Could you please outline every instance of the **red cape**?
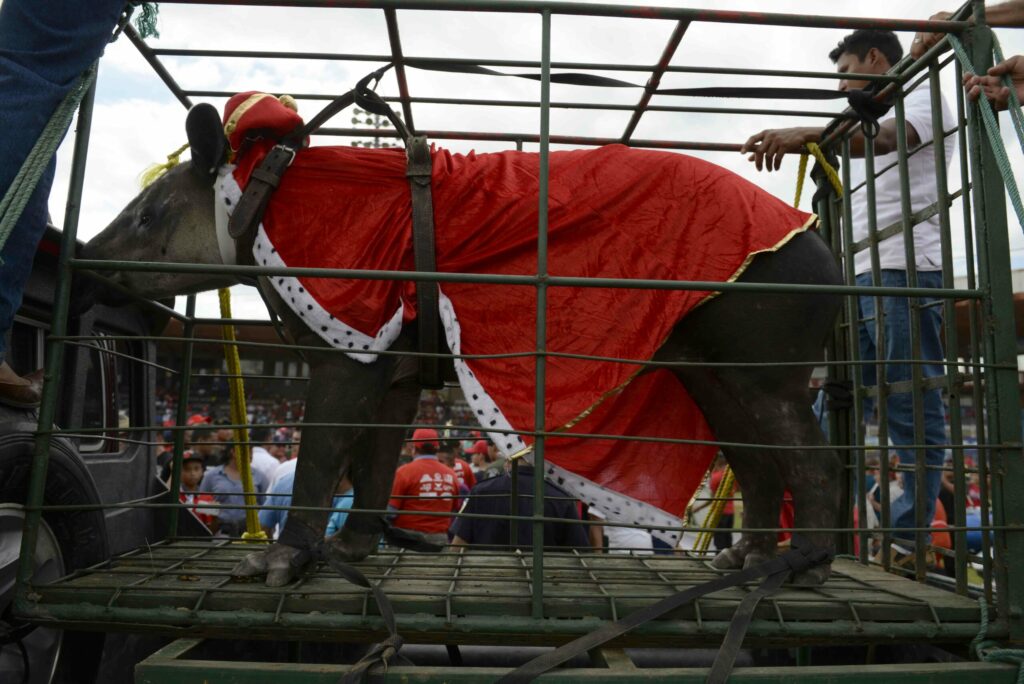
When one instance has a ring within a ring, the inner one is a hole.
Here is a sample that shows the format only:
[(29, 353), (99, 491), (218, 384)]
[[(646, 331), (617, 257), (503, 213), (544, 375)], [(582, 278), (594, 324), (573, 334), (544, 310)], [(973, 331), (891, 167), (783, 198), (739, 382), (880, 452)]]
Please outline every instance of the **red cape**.
[[(548, 267), (550, 275), (724, 282), (737, 278), (756, 252), (775, 250), (814, 219), (723, 168), (687, 155), (614, 146), (597, 149), (553, 152), (550, 156)], [(410, 202), (404, 151), (317, 146), (300, 152), (269, 204), (254, 252), (260, 264), (357, 269), (414, 270)], [(539, 155), (532, 153), (455, 154), (436, 148), (433, 157), (433, 196), (438, 271), (530, 275), (537, 273)], [(457, 360), (456, 366), (466, 398), (485, 430), (533, 430), (537, 291), (529, 286), (442, 283), (442, 318), (453, 353), (519, 355), (505, 358)], [(613, 519), (650, 524), (677, 524), (716, 451), (715, 446), (569, 437), (547, 441), (548, 476), (585, 501), (600, 503)], [(579, 433), (713, 440), (709, 427), (677, 378), (664, 369), (637, 377), (641, 365), (554, 356), (547, 360), (545, 429)], [(547, 293), (547, 346), (549, 353), (649, 360), (681, 318), (711, 295), (707, 292), (552, 286)], [(393, 342), (403, 322), (415, 317), (415, 294), (411, 282), (355, 280), (273, 278), (274, 286), (324, 339), (367, 363)], [(218, 201), (233, 202), (267, 148), (263, 145), (244, 154), (219, 184)], [(530, 439), (492, 431), (491, 437), (505, 454), (520, 450)]]

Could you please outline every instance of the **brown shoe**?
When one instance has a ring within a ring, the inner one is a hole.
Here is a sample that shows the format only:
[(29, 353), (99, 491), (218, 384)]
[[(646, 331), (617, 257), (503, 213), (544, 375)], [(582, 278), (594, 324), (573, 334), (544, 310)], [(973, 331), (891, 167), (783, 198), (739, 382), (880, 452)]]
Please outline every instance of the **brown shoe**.
[(26, 409), (35, 408), (40, 405), (44, 374), (44, 369), (39, 369), (23, 377), (23, 379), (29, 381), (26, 385), (0, 382), (0, 403), (12, 407)]

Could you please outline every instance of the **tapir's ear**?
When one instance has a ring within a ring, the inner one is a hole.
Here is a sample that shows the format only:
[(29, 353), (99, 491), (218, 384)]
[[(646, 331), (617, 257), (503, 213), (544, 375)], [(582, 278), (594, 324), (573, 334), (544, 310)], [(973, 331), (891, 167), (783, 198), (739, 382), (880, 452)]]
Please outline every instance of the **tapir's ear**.
[(191, 108), (186, 118), (186, 130), (191, 149), (191, 163), (195, 171), (212, 180), (216, 175), (218, 168), (227, 160), (228, 144), (218, 111), (211, 104), (201, 103)]

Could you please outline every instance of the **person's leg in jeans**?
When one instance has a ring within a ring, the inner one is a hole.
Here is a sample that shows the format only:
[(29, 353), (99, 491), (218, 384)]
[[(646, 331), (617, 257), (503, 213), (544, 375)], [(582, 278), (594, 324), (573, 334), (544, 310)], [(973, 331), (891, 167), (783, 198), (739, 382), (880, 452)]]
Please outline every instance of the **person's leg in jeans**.
[[(935, 468), (944, 464), (944, 449), (938, 446), (946, 443), (945, 410), (940, 388), (922, 392), (925, 444), (930, 445), (925, 451), (926, 465), (930, 466), (925, 475), (925, 509), (919, 523), (915, 514), (917, 480), (914, 471), (902, 472), (903, 494), (891, 503), (892, 523), (895, 528), (909, 528), (929, 525), (934, 517), (935, 503), (941, 484), (941, 471)], [(911, 364), (897, 362), (913, 358), (910, 334), (910, 299), (905, 297), (884, 297), (883, 302), (885, 317), (885, 357), (887, 362), (886, 381), (892, 383), (911, 379)], [(922, 377), (934, 377), (942, 374), (944, 357), (941, 338), (942, 306), (926, 306), (936, 298), (922, 298), (917, 300), (921, 306), (920, 317), (921, 358), (938, 362), (922, 366)], [(913, 392), (891, 393), (887, 401), (889, 435), (893, 445), (914, 444)], [(883, 270), (882, 286), (906, 287), (906, 271)], [(918, 283), (920, 287), (941, 287), (941, 272), (919, 272)], [(897, 449), (901, 465), (913, 468), (916, 462), (915, 449)], [(914, 532), (894, 533), (897, 539), (913, 540)]]
[[(54, 111), (85, 69), (101, 55), (115, 27), (125, 3), (121, 0), (4, 0), (0, 6), (0, 128), (4, 133), (0, 137), (0, 197), (6, 192)], [(47, 223), (47, 203), (55, 166), (52, 159), (20, 218), (0, 253), (3, 261), (0, 271), (0, 363), (0, 400), (4, 399), (4, 390), (13, 391), (30, 383), (14, 374), (6, 363), (7, 339), (31, 269), (34, 253)]]
[[(860, 359), (862, 362), (875, 361), (877, 357), (877, 334), (875, 317), (876, 313), (875, 298), (871, 296), (858, 296), (858, 313), (860, 321), (858, 328)], [(874, 387), (877, 383), (877, 368), (875, 364), (866, 363), (861, 366), (862, 384), (866, 387)], [(866, 397), (862, 403), (863, 415), (866, 418), (874, 413), (875, 407), (874, 398)], [(856, 276), (855, 284), (862, 287), (873, 286), (871, 273), (864, 273)]]

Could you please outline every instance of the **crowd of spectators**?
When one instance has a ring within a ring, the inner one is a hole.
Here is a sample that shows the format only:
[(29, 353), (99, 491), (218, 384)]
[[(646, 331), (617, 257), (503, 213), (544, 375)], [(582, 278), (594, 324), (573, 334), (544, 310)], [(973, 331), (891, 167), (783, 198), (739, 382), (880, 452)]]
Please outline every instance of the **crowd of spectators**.
[[(437, 543), (489, 547), (532, 546), (533, 482), (533, 469), (524, 463), (517, 466), (517, 505), (512, 506), (513, 476), (511, 465), (481, 431), (465, 428), (473, 422), (456, 423), (466, 404), (425, 391), (419, 413), (419, 420), (447, 418), (447, 426), (416, 429), (406, 441), (389, 502), (388, 518), (393, 526), (421, 534)], [(194, 408), (186, 423), (180, 498), (215, 535), (238, 536), (246, 530), (246, 520), (244, 502), (241, 474), (233, 456), (236, 437), (230, 421), (208, 404)], [(302, 404), (294, 401), (256, 401), (250, 414), (251, 468), (261, 530), (273, 539), (283, 527), (291, 497), (301, 431), (285, 424), (302, 415)], [(587, 507), (550, 482), (545, 485), (545, 547), (554, 548), (603, 549), (610, 553), (648, 554), (667, 551), (648, 531), (606, 524), (606, 515), (599, 508)], [(858, 510), (868, 528), (878, 527), (881, 517), (882, 486), (888, 486), (890, 502), (900, 498), (907, 471), (892, 453), (887, 485), (881, 481), (877, 454), (867, 456), (866, 493)], [(940, 528), (957, 523), (952, 471), (946, 471), (936, 507), (932, 546), (951, 548), (950, 535)], [(736, 519), (734, 499), (740, 500), (740, 492), (734, 487), (715, 525), (713, 548), (720, 551), (732, 545)], [(340, 531), (353, 500), (352, 484), (345, 475), (339, 479), (326, 535)], [(174, 432), (172, 416), (168, 421), (158, 465), (160, 478), (169, 481)], [(978, 507), (979, 483), (968, 458), (967, 516)], [(707, 493), (713, 495), (721, 483), (727, 463), (720, 457), (711, 471)], [(157, 408), (171, 416), (176, 409), (173, 397), (164, 393)], [(939, 554), (932, 559), (936, 567), (952, 574), (952, 566)], [(713, 497), (698, 498), (693, 510), (704, 508)], [(878, 555), (880, 535), (871, 539), (871, 554)], [(514, 532), (510, 519), (489, 516), (510, 516), (520, 516)], [(790, 526), (784, 509), (779, 527)]]

